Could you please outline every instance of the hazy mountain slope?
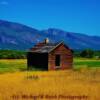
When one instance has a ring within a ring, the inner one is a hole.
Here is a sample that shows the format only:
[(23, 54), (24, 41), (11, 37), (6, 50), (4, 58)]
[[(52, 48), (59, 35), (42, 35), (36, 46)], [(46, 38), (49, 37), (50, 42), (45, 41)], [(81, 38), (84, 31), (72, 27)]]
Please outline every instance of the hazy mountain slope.
[(78, 33), (68, 32), (58, 29), (53, 29), (53, 28), (45, 30), (40, 31), (36, 29), (31, 28), (21, 24), (17, 23), (10, 22), (6, 21), (0, 20), (0, 48), (3, 49), (17, 49), (21, 50), (24, 49), (22, 50), (28, 49), (34, 45), (36, 43), (42, 41), (47, 37), (52, 41), (55, 42), (62, 41), (62, 40), (68, 45), (69, 45), (70, 48), (77, 49), (82, 49), (89, 48), (98, 50), (99, 49), (100, 51), (100, 37), (98, 36), (90, 36), (83, 34)]
[(66, 32), (62, 30), (56, 29), (50, 29), (42, 31), (44, 35), (45, 33), (47, 36), (52, 38), (52, 36), (55, 41), (62, 40), (72, 48), (75, 49), (86, 49), (84, 48), (98, 49), (100, 50), (100, 37), (98, 36), (90, 36), (83, 34), (70, 32)]
[(33, 43), (38, 41), (38, 37), (39, 39), (43, 37), (40, 35), (38, 30), (31, 28), (21, 24), (9, 22), (0, 20), (0, 48), (7, 49), (7, 48), (10, 49), (26, 49), (32, 46), (32, 44), (35, 44)]

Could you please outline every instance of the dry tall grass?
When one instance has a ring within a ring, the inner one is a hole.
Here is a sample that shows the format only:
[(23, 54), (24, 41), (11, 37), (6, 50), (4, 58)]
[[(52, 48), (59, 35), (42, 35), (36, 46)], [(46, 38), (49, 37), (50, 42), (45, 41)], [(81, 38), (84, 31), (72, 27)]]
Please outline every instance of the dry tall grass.
[(85, 70), (75, 71), (70, 70), (66, 71), (53, 71), (43, 72), (39, 71), (35, 72), (20, 72), (5, 74), (1, 74), (0, 77), (0, 100), (100, 100), (100, 70)]

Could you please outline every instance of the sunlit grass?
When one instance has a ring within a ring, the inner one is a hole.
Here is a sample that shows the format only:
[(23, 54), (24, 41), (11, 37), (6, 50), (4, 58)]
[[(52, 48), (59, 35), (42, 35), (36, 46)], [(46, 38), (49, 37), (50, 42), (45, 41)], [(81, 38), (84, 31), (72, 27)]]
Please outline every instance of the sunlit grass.
[(8, 60), (10, 59), (1, 59), (0, 62), (0, 73), (11, 72), (19, 71), (23, 71), (27, 69), (27, 61), (24, 59), (14, 59), (16, 60), (12, 59)]
[[(87, 96), (87, 99), (80, 99), (83, 100), (100, 100), (100, 94), (99, 96), (100, 90), (100, 71), (93, 71), (95, 70), (89, 71), (90, 70), (84, 71), (76, 71), (68, 70), (66, 71), (48, 71), (26, 72), (21, 72), (5, 74), (1, 74), (0, 77), (0, 100), (13, 100), (17, 100), (15, 99), (12, 97), (14, 96), (18, 96), (19, 99), (17, 99), (18, 100), (36, 100), (29, 97), (26, 99), (22, 99), (22, 96), (24, 95), (28, 96), (31, 95), (35, 96), (40, 95), (46, 96), (45, 95), (53, 96), (55, 95), (57, 96), (61, 95), (66, 96), (83, 96), (83, 95)], [(81, 100), (77, 98), (78, 99), (59, 99), (62, 100)], [(35, 99), (38, 100), (50, 100), (45, 98), (43, 99)], [(50, 99), (53, 100), (59, 100), (57, 99)]]
[[(43, 95), (43, 96), (47, 95), (52, 96), (56, 95), (57, 96), (61, 95), (66, 96), (82, 96), (84, 95), (88, 97), (87, 99), (81, 99), (83, 100), (100, 100), (100, 94), (99, 96), (100, 90), (100, 71), (99, 67), (97, 69), (95, 66), (96, 64), (97, 63), (93, 64), (94, 67), (90, 68), (88, 68), (89, 63), (87, 62), (94, 63), (95, 61), (94, 62), (88, 59), (88, 61), (86, 60), (78, 59), (74, 59), (74, 68), (73, 70), (57, 71), (26, 71), (27, 67), (27, 60), (23, 59), (17, 60), (13, 60), (13, 59), (11, 60), (0, 60), (0, 73), (4, 73), (6, 74), (0, 74), (0, 100), (40, 100), (49, 100), (49, 99), (44, 98), (42, 99), (33, 99), (28, 96), (32, 95), (31, 96)], [(79, 99), (67, 99), (57, 98), (59, 99), (52, 98), (51, 100), (81, 100)], [(21, 97), (24, 95), (28, 98), (24, 99)], [(96, 61), (98, 64), (99, 66), (99, 61), (97, 59)], [(16, 72), (14, 73), (7, 73), (8, 72)], [(75, 68), (79, 69), (81, 70), (75, 70)], [(26, 72), (21, 72), (24, 71)]]

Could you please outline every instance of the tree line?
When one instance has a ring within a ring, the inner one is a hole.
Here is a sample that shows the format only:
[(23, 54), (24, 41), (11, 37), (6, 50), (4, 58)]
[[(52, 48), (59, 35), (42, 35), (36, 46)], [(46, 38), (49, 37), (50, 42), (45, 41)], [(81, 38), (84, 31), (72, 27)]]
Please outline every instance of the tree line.
[[(27, 52), (25, 51), (9, 50), (0, 50), (0, 59), (23, 59), (27, 58)], [(87, 58), (95, 58), (93, 57), (97, 58), (100, 58), (100, 51), (95, 51), (91, 49), (86, 49), (84, 50), (74, 50), (73, 53), (74, 57), (78, 57)]]
[(74, 57), (78, 57), (87, 58), (94, 58), (94, 57), (99, 59), (100, 57), (100, 50), (96, 50), (98, 51), (90, 49), (87, 49), (83, 50), (78, 51), (80, 50), (78, 50), (74, 51), (73, 55), (74, 53)]
[(24, 51), (20, 51), (12, 50), (0, 50), (0, 59), (22, 59), (26, 58), (26, 54), (28, 54)]

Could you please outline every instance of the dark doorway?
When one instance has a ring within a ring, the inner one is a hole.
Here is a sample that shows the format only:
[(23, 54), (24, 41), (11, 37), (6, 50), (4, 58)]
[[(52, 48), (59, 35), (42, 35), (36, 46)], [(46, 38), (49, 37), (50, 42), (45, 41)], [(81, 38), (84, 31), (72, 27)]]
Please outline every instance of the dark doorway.
[(58, 66), (60, 66), (60, 55), (56, 55), (55, 61), (55, 65)]
[(27, 59), (28, 69), (34, 68), (32, 69), (36, 68), (34, 69), (39, 69), (48, 70), (48, 54), (46, 53), (38, 53), (28, 52), (27, 57), (28, 61)]

